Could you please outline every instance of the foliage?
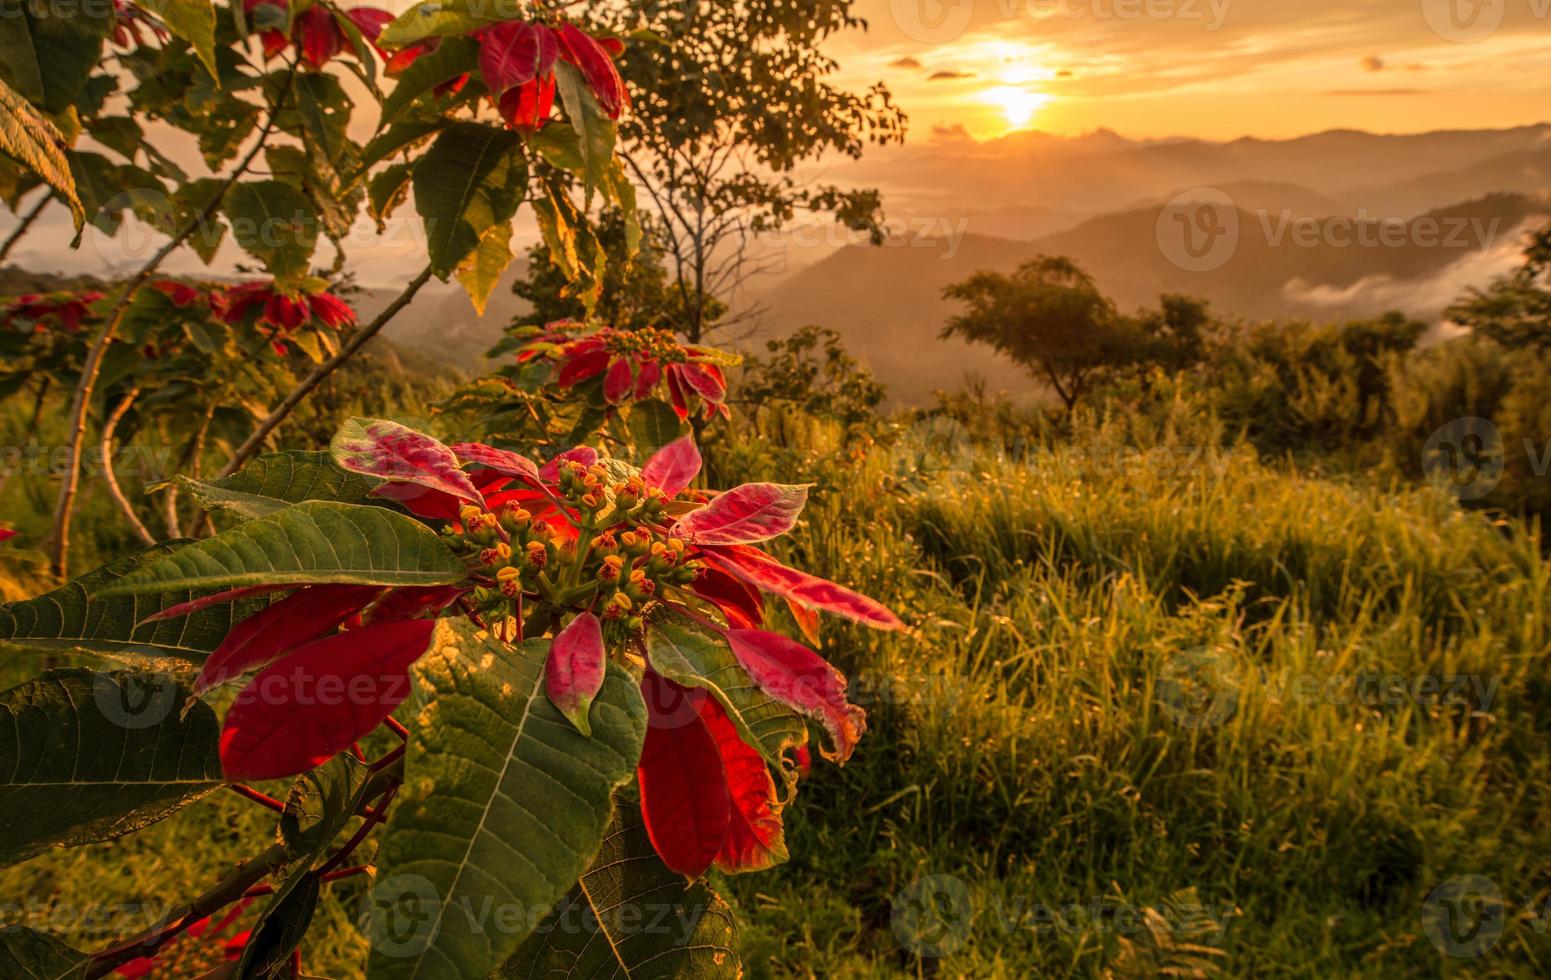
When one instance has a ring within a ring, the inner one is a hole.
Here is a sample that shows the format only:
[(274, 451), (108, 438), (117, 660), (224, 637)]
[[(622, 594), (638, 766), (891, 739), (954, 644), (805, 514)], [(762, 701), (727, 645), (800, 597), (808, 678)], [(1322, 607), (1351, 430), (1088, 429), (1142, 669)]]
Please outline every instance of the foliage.
[(1551, 226), (1547, 226), (1532, 235), (1525, 249), (1523, 264), (1511, 274), (1499, 278), (1486, 290), (1471, 288), (1462, 299), (1446, 311), (1446, 316), (1454, 322), (1509, 349), (1531, 349), (1542, 353), (1551, 347)]
[(766, 341), (767, 357), (751, 357), (746, 360), (737, 382), (737, 400), (755, 407), (787, 401), (810, 415), (837, 419), (847, 424), (859, 424), (871, 417), (886, 396), (883, 386), (875, 380), (869, 370), (846, 351), (837, 332), (831, 329), (811, 325), (802, 328), (783, 338)]

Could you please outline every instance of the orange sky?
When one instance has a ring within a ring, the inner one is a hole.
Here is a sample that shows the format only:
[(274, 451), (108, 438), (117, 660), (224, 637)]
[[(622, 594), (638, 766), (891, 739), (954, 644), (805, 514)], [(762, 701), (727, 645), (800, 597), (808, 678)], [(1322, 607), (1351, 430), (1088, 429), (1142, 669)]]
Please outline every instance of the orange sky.
[(836, 39), (831, 46), (849, 85), (885, 79), (910, 115), (912, 133), (919, 140), (937, 126), (963, 125), (976, 138), (996, 137), (1018, 127), (1072, 135), (1105, 127), (1133, 137), (1193, 136), (1220, 139), (1242, 136), (1285, 137), (1334, 128), (1357, 128), (1380, 132), (1503, 127), (1551, 119), (1551, 0), (1097, 0), (859, 0), (871, 30)]

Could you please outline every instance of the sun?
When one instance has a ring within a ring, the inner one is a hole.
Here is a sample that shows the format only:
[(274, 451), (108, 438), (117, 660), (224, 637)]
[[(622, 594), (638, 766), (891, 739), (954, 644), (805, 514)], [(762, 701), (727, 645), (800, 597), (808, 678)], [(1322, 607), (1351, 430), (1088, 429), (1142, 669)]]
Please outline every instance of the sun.
[(1025, 128), (1032, 120), (1038, 111), (1050, 102), (1050, 96), (1015, 86), (1002, 86), (984, 91), (982, 98), (986, 103), (1000, 109), (1010, 129), (1015, 130)]

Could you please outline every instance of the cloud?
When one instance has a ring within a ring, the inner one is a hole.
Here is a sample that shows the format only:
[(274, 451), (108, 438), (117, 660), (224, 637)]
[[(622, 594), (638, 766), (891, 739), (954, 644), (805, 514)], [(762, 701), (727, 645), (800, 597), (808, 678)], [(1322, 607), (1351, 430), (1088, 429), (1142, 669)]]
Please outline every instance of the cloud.
[(908, 69), (920, 69), (923, 65), (917, 58), (905, 56), (894, 60), (888, 63), (888, 67)]
[(1361, 63), (1364, 70), (1370, 72), (1380, 72), (1384, 71), (1386, 66), (1384, 61), (1381, 57), (1370, 55), (1362, 58)]
[(1410, 96), (1426, 94), (1425, 90), (1413, 88), (1389, 88), (1385, 89), (1347, 89), (1326, 91), (1324, 95), (1343, 97), (1366, 96)]
[(975, 74), (971, 72), (963, 72), (942, 70), (934, 72), (928, 77), (928, 81), (955, 80), (967, 79), (975, 77)]

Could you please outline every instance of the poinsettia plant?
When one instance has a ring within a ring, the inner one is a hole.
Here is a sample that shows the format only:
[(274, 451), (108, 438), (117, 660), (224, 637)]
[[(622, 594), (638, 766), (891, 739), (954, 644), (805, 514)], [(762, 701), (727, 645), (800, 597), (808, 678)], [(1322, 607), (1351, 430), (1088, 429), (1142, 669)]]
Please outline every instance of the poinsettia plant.
[[(56, 670), (0, 696), (0, 852), (7, 859), (136, 830), (225, 785), (279, 810), (278, 842), (172, 923), (83, 959), (89, 976), (146, 956), (270, 878), (273, 896), (247, 939), (244, 963), (284, 963), (300, 941), (320, 893), (372, 828), (382, 825), (367, 977), (523, 975), (579, 955), (626, 974), (659, 957), (711, 976), (736, 975), (726, 909), (700, 879), (713, 867), (729, 874), (768, 868), (787, 857), (782, 826), (815, 727), (827, 757), (846, 762), (866, 729), (865, 712), (847, 700), (845, 678), (810, 646), (770, 628), (769, 601), (781, 602), (814, 641), (820, 613), (886, 631), (903, 628), (893, 612), (863, 594), (781, 563), (765, 546), (797, 525), (808, 488), (759, 482), (717, 492), (697, 487), (702, 457), (688, 436), (661, 448), (640, 466), (581, 445), (543, 461), (480, 443), (447, 444), (388, 419), (353, 419), (340, 428), (329, 452), (266, 455), (227, 479), (184, 485), (231, 526), (206, 539), (166, 543), (93, 572), (49, 596), (0, 608), (0, 638), (9, 644), (114, 657), (130, 671)], [(559, 915), (583, 905), (608, 941), (537, 917), (497, 931), (465, 913), (494, 903)], [(657, 935), (619, 917), (615, 903), (650, 900), (690, 915), (689, 934)], [(164, 692), (158, 717), (124, 719), (118, 695), (139, 685)], [(408, 889), (426, 914), (406, 940), (394, 904)], [(381, 728), (398, 746), (368, 762), (359, 749)], [(283, 802), (245, 784), (295, 778)], [(61, 735), (47, 741), (22, 736), (42, 725)], [(142, 671), (151, 662), (167, 671), (153, 680)]]

